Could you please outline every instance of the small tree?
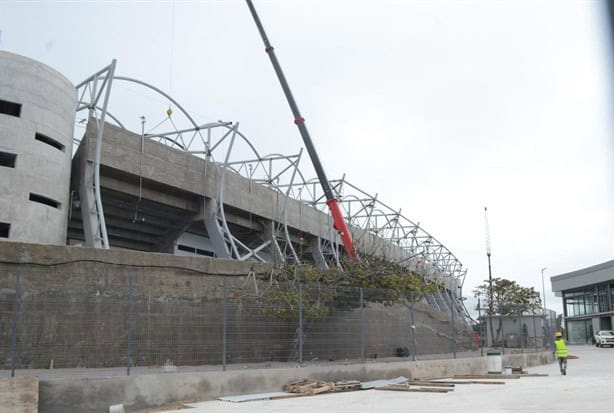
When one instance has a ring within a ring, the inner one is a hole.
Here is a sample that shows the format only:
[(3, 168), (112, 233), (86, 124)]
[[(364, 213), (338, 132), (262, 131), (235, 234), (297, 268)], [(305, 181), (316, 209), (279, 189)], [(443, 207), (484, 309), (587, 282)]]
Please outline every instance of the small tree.
[[(488, 308), (492, 308), (492, 314), (489, 316), (498, 315), (521, 315), (527, 313), (534, 313), (541, 308), (541, 303), (540, 294), (532, 287), (522, 287), (514, 281), (503, 278), (493, 278), (491, 291), (488, 279), (474, 290), (474, 296), (483, 298)], [(499, 336), (503, 327), (501, 317), (499, 317), (499, 325), (496, 332), (495, 342), (499, 342)], [(491, 324), (491, 337), (494, 337)], [(492, 303), (489, 301), (492, 296)]]

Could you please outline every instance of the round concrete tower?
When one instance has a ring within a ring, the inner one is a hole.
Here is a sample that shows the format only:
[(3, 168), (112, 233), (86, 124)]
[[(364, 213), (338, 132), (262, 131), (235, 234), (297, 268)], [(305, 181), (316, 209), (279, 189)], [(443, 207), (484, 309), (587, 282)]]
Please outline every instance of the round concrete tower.
[(9, 241), (64, 245), (66, 241), (67, 222), (69, 207), (69, 185), (71, 170), (72, 144), (76, 103), (76, 89), (62, 74), (39, 62), (7, 52), (0, 51), (0, 241)]

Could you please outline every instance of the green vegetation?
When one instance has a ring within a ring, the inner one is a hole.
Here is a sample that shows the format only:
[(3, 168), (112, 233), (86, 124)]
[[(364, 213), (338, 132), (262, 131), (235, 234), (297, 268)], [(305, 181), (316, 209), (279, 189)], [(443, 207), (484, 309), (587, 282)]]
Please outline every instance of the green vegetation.
[(497, 342), (502, 329), (502, 318), (497, 316), (499, 324), (496, 333), (496, 337), (493, 333), (492, 316), (499, 315), (507, 316), (512, 315), (520, 315), (529, 313), (534, 314), (541, 308), (541, 301), (539, 293), (532, 287), (522, 287), (514, 281), (503, 278), (492, 278), (492, 287), (491, 289), (488, 280), (474, 290), (475, 297), (481, 298), (488, 309), (491, 317), (488, 317), (491, 331), (491, 337), (495, 337), (495, 342)]
[(389, 305), (400, 302), (409, 302), (413, 293), (414, 300), (419, 301), (425, 294), (434, 293), (437, 289), (433, 283), (426, 282), (422, 276), (410, 272), (400, 265), (388, 262), (378, 258), (366, 257), (355, 263), (344, 263), (345, 271), (336, 268), (322, 270), (310, 265), (287, 266), (277, 269), (271, 274), (270, 287), (261, 294), (264, 314), (280, 319), (298, 317), (299, 301), (299, 292), (298, 285), (302, 284), (302, 304), (303, 318), (314, 320), (325, 319), (332, 309), (349, 310), (360, 307), (359, 288), (363, 288), (363, 303), (377, 302)]

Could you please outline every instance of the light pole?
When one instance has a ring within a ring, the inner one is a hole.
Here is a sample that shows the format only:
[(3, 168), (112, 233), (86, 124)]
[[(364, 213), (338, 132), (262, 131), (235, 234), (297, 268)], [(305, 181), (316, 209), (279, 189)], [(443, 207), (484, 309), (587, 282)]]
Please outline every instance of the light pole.
[(544, 344), (547, 344), (549, 339), (549, 325), (546, 319), (546, 299), (545, 290), (544, 275), (544, 271), (548, 268), (546, 267), (545, 267), (541, 269), (542, 284), (543, 300), (543, 305), (544, 327), (544, 333), (546, 337), (545, 338)]

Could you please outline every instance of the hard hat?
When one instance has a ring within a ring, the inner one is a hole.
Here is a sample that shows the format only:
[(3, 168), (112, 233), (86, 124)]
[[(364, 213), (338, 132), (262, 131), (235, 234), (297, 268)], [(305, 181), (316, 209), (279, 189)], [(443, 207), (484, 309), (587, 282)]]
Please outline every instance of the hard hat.
[(556, 332), (555, 335), (555, 337), (562, 337), (562, 333), (560, 332)]

